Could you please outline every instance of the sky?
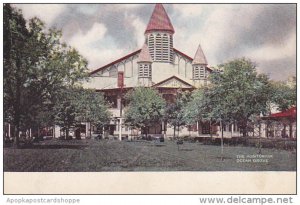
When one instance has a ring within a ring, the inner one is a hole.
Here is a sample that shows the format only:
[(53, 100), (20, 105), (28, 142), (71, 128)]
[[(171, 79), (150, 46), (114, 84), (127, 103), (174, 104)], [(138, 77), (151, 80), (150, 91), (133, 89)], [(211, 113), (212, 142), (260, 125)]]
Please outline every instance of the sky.
[[(200, 43), (210, 66), (215, 66), (237, 58), (245, 57), (251, 59), (257, 66), (258, 73), (267, 73), (272, 80), (285, 80), (292, 75), (296, 75), (296, 4), (163, 4), (175, 29), (174, 40), (174, 47), (193, 58)], [(47, 28), (55, 27), (63, 31), (63, 41), (77, 49), (89, 62), (88, 68), (92, 71), (141, 48), (144, 42), (144, 32), (148, 23), (155, 5), (151, 4), (18, 4), (14, 6), (22, 10), (25, 20), (36, 16), (46, 23)]]

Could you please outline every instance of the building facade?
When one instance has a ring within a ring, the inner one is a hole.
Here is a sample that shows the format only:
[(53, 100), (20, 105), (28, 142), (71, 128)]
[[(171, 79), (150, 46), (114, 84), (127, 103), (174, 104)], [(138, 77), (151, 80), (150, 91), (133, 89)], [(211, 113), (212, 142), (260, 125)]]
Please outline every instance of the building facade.
[[(142, 48), (114, 61), (91, 72), (89, 83), (85, 84), (85, 88), (91, 88), (103, 93), (105, 97), (112, 105), (111, 111), (113, 115), (111, 125), (107, 128), (110, 135), (118, 135), (122, 130), (122, 135), (131, 136), (141, 134), (141, 131), (133, 130), (125, 126), (120, 126), (120, 122), (121, 114), (120, 110), (122, 101), (121, 99), (122, 95), (131, 89), (140, 86), (156, 88), (167, 101), (171, 100), (176, 94), (179, 89), (185, 91), (190, 91), (208, 84), (208, 77), (213, 70), (208, 67), (208, 63), (200, 44), (195, 52), (194, 58), (190, 57), (177, 49), (173, 47), (175, 30), (162, 4), (156, 4), (144, 33), (145, 43)], [(211, 131), (218, 135), (218, 127), (211, 128), (209, 123), (199, 122), (194, 126), (178, 128), (177, 133), (181, 136), (194, 135), (192, 136), (205, 135), (209, 135)], [(155, 126), (150, 129), (150, 134), (163, 134), (166, 136), (173, 136), (173, 130), (165, 122), (160, 122)], [(239, 134), (237, 126), (228, 127), (224, 134), (228, 137)], [(118, 79), (118, 75), (121, 71), (124, 76), (124, 87), (120, 88), (117, 83)]]

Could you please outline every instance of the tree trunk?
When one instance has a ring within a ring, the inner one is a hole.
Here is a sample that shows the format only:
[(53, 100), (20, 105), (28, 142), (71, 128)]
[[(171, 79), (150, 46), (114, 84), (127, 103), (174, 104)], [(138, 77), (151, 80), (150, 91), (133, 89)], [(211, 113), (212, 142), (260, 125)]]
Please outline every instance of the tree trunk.
[[(15, 102), (15, 113), (14, 117), (15, 125), (15, 144), (18, 149), (19, 146), (19, 136), (20, 128), (21, 110), (21, 78), (20, 73), (22, 72), (16, 72), (16, 98), (14, 104)], [(17, 56), (18, 56), (16, 62), (16, 66), (18, 70), (21, 69), (21, 58), (19, 53), (18, 51)]]
[(289, 124), (289, 130), (290, 128), (289, 134), (291, 136), (289, 136), (291, 140), (293, 137), (293, 133), (292, 126), (293, 128), (291, 120)]
[(243, 120), (242, 123), (242, 127), (243, 137), (247, 137), (247, 121)]
[(66, 128), (66, 132), (65, 139), (68, 140), (69, 138), (69, 128)]
[(212, 120), (210, 120), (210, 137), (212, 138), (213, 137), (212, 132)]
[(37, 136), (38, 141), (40, 138), (40, 127), (38, 125)]
[(176, 125), (174, 125), (174, 129), (173, 138), (175, 138), (176, 132)]
[(224, 158), (223, 160), (224, 156), (224, 150), (223, 139), (224, 135), (223, 130), (223, 123), (221, 120), (221, 159), (223, 162)]
[(145, 128), (146, 136), (146, 140), (148, 140), (148, 136), (149, 128), (147, 125)]
[(89, 127), (90, 131), (89, 129), (90, 133), (90, 138), (92, 138), (92, 124), (93, 123), (89, 122)]
[(19, 125), (16, 124), (15, 127), (14, 131), (15, 145), (16, 148), (19, 148), (19, 131), (20, 133)]
[(261, 142), (261, 124), (259, 121), (259, 153), (260, 155), (262, 150), (261, 147), (262, 149)]

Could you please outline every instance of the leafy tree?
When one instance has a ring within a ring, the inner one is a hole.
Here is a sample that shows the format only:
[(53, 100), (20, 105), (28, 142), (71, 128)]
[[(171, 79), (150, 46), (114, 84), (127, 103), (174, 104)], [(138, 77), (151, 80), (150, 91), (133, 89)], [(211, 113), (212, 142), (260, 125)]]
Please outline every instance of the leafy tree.
[(219, 121), (223, 124), (228, 123), (239, 122), (240, 127), (243, 131), (243, 136), (246, 136), (247, 130), (247, 123), (250, 117), (250, 116), (264, 114), (267, 112), (267, 104), (270, 98), (271, 90), (270, 84), (267, 76), (263, 74), (257, 74), (255, 64), (249, 60), (241, 58), (229, 62), (223, 65), (224, 73), (220, 74), (216, 73), (211, 75), (212, 86), (208, 93), (211, 103), (211, 117)]
[(4, 120), (14, 125), (15, 129), (14, 135), (16, 140), (16, 144), (19, 145), (19, 133), (20, 129), (26, 129), (38, 124), (50, 123), (52, 117), (46, 118), (41, 117), (50, 109), (53, 108), (55, 97), (61, 88), (68, 86), (76, 86), (83, 79), (87, 76), (87, 61), (81, 57), (75, 49), (71, 48), (60, 42), (61, 32), (55, 29), (46, 30), (43, 22), (36, 18), (31, 19), (27, 29), (25, 20), (20, 10), (17, 10), (6, 3), (4, 6), (4, 70)]
[(59, 94), (61, 101), (55, 105), (54, 110), (56, 114), (55, 116), (55, 120), (56, 124), (60, 126), (65, 133), (65, 139), (69, 139), (69, 132), (72, 127), (74, 127), (77, 122), (76, 119), (76, 102), (77, 98), (76, 92), (72, 91), (73, 90), (63, 89)]
[(272, 85), (272, 93), (271, 102), (278, 106), (279, 110), (283, 111), (288, 109), (291, 107), (296, 105), (296, 85), (290, 86), (286, 84), (287, 83), (273, 81), (271, 85)]
[(27, 63), (23, 60), (26, 55), (26, 40), (29, 34), (26, 28), (26, 23), (22, 15), (8, 4), (4, 4), (4, 19), (3, 30), (4, 44), (3, 42), (4, 50), (4, 69), (3, 73), (4, 77), (3, 85), (4, 89), (4, 117), (5, 121), (11, 123), (15, 125), (15, 129), (16, 143), (18, 144), (19, 140), (18, 137), (19, 129), (21, 118), (22, 109), (21, 102), (22, 84), (26, 79), (24, 73), (26, 73), (25, 63)]
[(157, 91), (151, 88), (143, 87), (138, 87), (129, 92), (125, 97), (129, 104), (125, 111), (125, 123), (126, 123), (134, 127), (140, 128), (144, 128), (146, 131), (146, 135), (148, 135), (148, 130), (150, 126), (162, 120), (164, 115), (166, 105), (165, 101)]
[(173, 103), (167, 104), (165, 112), (165, 120), (173, 127), (174, 131), (174, 138), (175, 136), (176, 128), (178, 128), (179, 130), (180, 127), (185, 125), (186, 123), (184, 116), (184, 109), (189, 100), (190, 94), (187, 92), (185, 92), (179, 91), (176, 96), (175, 100)]
[(184, 110), (184, 118), (186, 123), (189, 124), (194, 124), (199, 121), (204, 120), (210, 120), (210, 113), (211, 111), (210, 100), (207, 95), (207, 88), (202, 88), (193, 91), (190, 101), (185, 105)]
[(109, 106), (102, 93), (98, 93), (94, 90), (90, 89), (79, 89), (77, 91), (79, 95), (76, 102), (77, 102), (76, 106), (78, 110), (79, 115), (78, 116), (78, 121), (85, 122), (89, 122), (96, 126), (97, 127), (101, 127), (109, 122), (111, 114), (108, 109), (109, 109)]
[(108, 110), (108, 106), (102, 94), (98, 93), (97, 94), (94, 90), (90, 90), (76, 87), (76, 88), (62, 89), (58, 96), (61, 100), (57, 102), (54, 107), (55, 119), (55, 123), (61, 127), (65, 133), (65, 138), (69, 140), (69, 132), (71, 128), (75, 127), (77, 123), (84, 122), (90, 122), (97, 126), (101, 126), (109, 122), (110, 114)]

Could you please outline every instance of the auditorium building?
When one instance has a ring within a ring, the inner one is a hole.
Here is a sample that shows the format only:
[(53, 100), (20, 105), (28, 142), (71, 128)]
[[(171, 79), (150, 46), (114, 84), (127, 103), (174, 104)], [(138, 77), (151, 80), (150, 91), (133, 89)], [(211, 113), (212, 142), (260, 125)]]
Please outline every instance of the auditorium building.
[[(118, 135), (121, 128), (122, 135), (130, 136), (141, 134), (141, 130), (133, 130), (123, 125), (120, 126), (120, 111), (122, 99), (121, 98), (125, 93), (134, 88), (140, 86), (156, 88), (167, 102), (172, 101), (179, 89), (183, 91), (191, 91), (195, 89), (208, 84), (208, 77), (213, 70), (208, 67), (208, 63), (204, 53), (200, 45), (198, 47), (193, 58), (185, 54), (173, 46), (174, 42), (175, 30), (162, 4), (156, 4), (144, 33), (145, 43), (141, 48), (131, 53), (95, 70), (90, 73), (90, 81), (84, 87), (94, 89), (98, 92), (102, 92), (112, 106), (111, 111), (113, 115), (111, 122), (107, 129), (110, 135)], [(217, 134), (218, 130), (217, 126), (211, 127), (210, 122), (199, 122), (192, 126), (181, 128), (175, 132), (182, 136), (191, 135), (209, 135), (211, 131)], [(167, 136), (173, 136), (173, 129), (164, 122), (158, 122), (157, 125), (150, 128), (150, 134), (163, 134)], [(230, 136), (235, 134), (239, 134), (237, 127), (232, 125), (223, 133)], [(118, 86), (118, 76), (124, 78), (124, 85)], [(87, 129), (93, 129), (89, 125)], [(122, 104), (123, 107), (127, 105)]]

